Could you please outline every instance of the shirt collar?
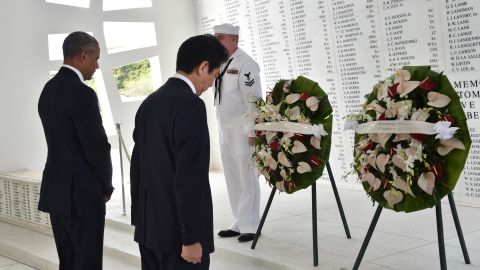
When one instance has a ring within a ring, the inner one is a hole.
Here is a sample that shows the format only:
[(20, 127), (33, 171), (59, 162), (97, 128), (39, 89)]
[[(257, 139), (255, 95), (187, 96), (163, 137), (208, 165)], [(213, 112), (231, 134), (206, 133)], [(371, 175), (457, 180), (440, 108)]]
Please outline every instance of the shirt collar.
[(66, 64), (62, 64), (62, 67), (65, 67), (70, 69), (76, 73), (81, 81), (83, 82), (85, 81), (82, 74), (81, 73), (78, 69), (70, 65)]
[(190, 79), (189, 79), (185, 76), (181, 74), (177, 73), (172, 77), (180, 79), (187, 83), (191, 89), (194, 94), (196, 94), (196, 90), (193, 84)]

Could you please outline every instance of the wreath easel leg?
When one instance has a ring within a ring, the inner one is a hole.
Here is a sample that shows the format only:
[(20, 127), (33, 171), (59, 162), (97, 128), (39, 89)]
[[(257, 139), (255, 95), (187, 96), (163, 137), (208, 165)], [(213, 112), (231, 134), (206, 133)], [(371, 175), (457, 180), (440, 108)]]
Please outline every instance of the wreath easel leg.
[(337, 204), (341, 217), (345, 232), (348, 239), (351, 239), (351, 235), (349, 229), (344, 212), (340, 198), (335, 182), (331, 168), (329, 163), (327, 160), (326, 165), (332, 188), (333, 189)]
[(466, 264), (470, 264), (470, 260), (468, 252), (463, 235), (463, 234), (457, 212), (454, 199), (452, 193), (450, 193), (452, 192), (448, 193), (448, 197), (449, 203), (454, 221), (457, 233), (460, 243), (465, 262)]
[(365, 252), (367, 248), (372, 235), (378, 221), (378, 220), (383, 208), (381, 205), (378, 205), (377, 209), (375, 213), (369, 228), (366, 235), (363, 243), (361, 248), (354, 265), (353, 270), (358, 270), (358, 268), (363, 258)]
[(446, 270), (447, 268), (446, 260), (445, 247), (444, 241), (443, 224), (442, 218), (441, 201), (440, 201), (436, 204), (435, 208), (436, 212), (437, 226), (438, 244), (439, 250), (440, 262), (441, 270)]
[(312, 224), (313, 244), (313, 256), (314, 266), (318, 266), (318, 244), (317, 223), (317, 205), (316, 186), (316, 182), (315, 182), (311, 185), (312, 189)]
[(251, 247), (251, 249), (255, 249), (256, 245), (265, 221), (267, 215), (274, 197), (275, 193), (277, 189), (274, 187), (273, 187), (271, 192), (266, 206), (259, 224), (253, 241)]

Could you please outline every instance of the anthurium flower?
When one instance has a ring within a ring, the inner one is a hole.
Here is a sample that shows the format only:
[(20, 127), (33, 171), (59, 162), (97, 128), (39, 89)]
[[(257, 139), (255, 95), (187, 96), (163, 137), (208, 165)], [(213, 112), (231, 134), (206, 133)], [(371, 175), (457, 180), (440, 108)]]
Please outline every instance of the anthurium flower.
[(287, 104), (292, 104), (299, 100), (300, 96), (301, 95), (296, 93), (294, 94), (290, 94), (286, 96), (285, 100)]
[(414, 197), (416, 197), (415, 196), (412, 191), (410, 185), (404, 180), (399, 177), (396, 177), (393, 182), (392, 184), (394, 187), (404, 191), (404, 192), (409, 194)]
[(379, 84), (378, 88), (377, 97), (378, 100), (381, 100), (389, 96), (388, 94), (388, 90), (391, 85), (392, 87), (392, 82), (387, 80)]
[(390, 190), (386, 190), (383, 194), (383, 197), (386, 199), (389, 206), (389, 207), (393, 208), (395, 204), (396, 204), (402, 201), (403, 199), (403, 194), (392, 187)]
[(311, 95), (305, 92), (301, 94), (299, 99), (303, 101), (306, 101), (310, 96), (311, 98)]
[(409, 140), (411, 139), (411, 138), (410, 134), (402, 133), (400, 134), (396, 134), (395, 138), (391, 141), (396, 142), (402, 141)]
[(430, 170), (433, 174), (434, 172), (435, 177), (438, 181), (442, 181), (444, 177), (443, 168), (440, 164), (434, 164), (430, 166)]
[(310, 140), (310, 144), (315, 148), (317, 149), (321, 149), (321, 137), (319, 137), (311, 136)]
[(297, 168), (297, 172), (301, 174), (312, 171), (312, 170), (309, 164), (305, 162), (299, 162)]
[(390, 155), (380, 154), (376, 157), (376, 164), (379, 171), (383, 173), (385, 172), (385, 167), (387, 163), (388, 163), (390, 159)]
[(410, 120), (415, 121), (426, 121), (430, 115), (427, 111), (423, 110), (418, 110), (414, 112), (413, 112), (410, 118)]
[(376, 162), (376, 154), (373, 152), (371, 152), (365, 159), (366, 162), (372, 167), (376, 169), (377, 169)]
[(451, 123), (451, 126), (455, 126), (456, 120), (454, 116), (452, 115), (443, 115), (441, 118), (442, 121), (447, 121)]
[(274, 152), (278, 151), (278, 150), (280, 146), (279, 142), (275, 140), (270, 143), (270, 149), (271, 147), (272, 151), (276, 151)]
[(395, 103), (395, 107), (397, 114), (398, 119), (402, 120), (407, 119), (412, 109), (412, 101), (410, 100), (404, 100), (406, 101), (402, 101)]
[(285, 192), (286, 190), (284, 184), (284, 182), (283, 181), (279, 181), (275, 183), (275, 187), (279, 190)]
[(464, 144), (459, 140), (456, 138), (452, 138), (450, 139), (444, 140), (440, 140), (441, 146), (439, 146), (437, 150), (440, 155), (443, 156), (447, 155), (448, 153), (454, 149), (460, 149), (464, 150), (465, 148)]
[(436, 88), (437, 86), (437, 84), (432, 80), (428, 77), (420, 83), (420, 88), (425, 91), (430, 91)]
[(403, 170), (404, 171), (406, 170), (407, 166), (406, 160), (401, 157), (401, 156), (397, 154), (392, 157), (392, 161), (395, 166)]
[(259, 172), (268, 180), (270, 179), (270, 175), (269, 175), (267, 170), (265, 169), (264, 169)]
[(424, 191), (428, 194), (431, 195), (433, 194), (433, 190), (435, 185), (435, 176), (432, 172), (428, 172), (426, 173), (422, 173), (419, 178), (417, 182), (418, 186)]
[(275, 136), (277, 136), (277, 132), (271, 131), (267, 131), (266, 133), (266, 137), (267, 143), (271, 144), (270, 143)]
[(411, 76), (410, 72), (408, 70), (404, 70), (400, 69), (395, 72), (394, 83), (399, 83), (403, 81), (409, 81), (411, 77)]
[(375, 177), (376, 176), (369, 172), (365, 174), (364, 174), (361, 179), (362, 182), (366, 182), (369, 183), (370, 187), (375, 191), (379, 188), (380, 188), (381, 184), (381, 180)]
[(290, 108), (285, 110), (285, 114), (290, 120), (294, 121), (299, 119), (300, 117), (301, 112), (299, 107), (298, 106), (294, 106), (296, 107), (290, 109)]
[(278, 155), (278, 162), (280, 162), (283, 166), (288, 167), (292, 167), (291, 163), (290, 162), (284, 153), (285, 152), (279, 152)]
[(282, 91), (285, 93), (289, 93), (290, 91), (290, 89), (289, 89), (291, 85), (291, 81), (289, 80), (290, 81), (286, 81), (283, 85)]
[(321, 164), (322, 162), (323, 164), (322, 160), (320, 160), (317, 156), (313, 155), (312, 155), (310, 159), (310, 162), (315, 166), (317, 166)]
[(283, 167), (280, 171), (280, 175), (282, 178), (283, 179), (287, 179), (288, 177), (288, 176), (284, 168)]
[(266, 103), (268, 104), (272, 104), (273, 103), (273, 99), (271, 93), (269, 93), (266, 97)]
[(310, 96), (312, 97), (308, 97), (308, 99), (306, 99), (306, 106), (313, 112), (317, 111), (319, 102), (318, 98), (314, 96)]
[(297, 153), (302, 153), (307, 151), (307, 149), (303, 143), (297, 140), (296, 139), (293, 143), (293, 145), (292, 150), (291, 148), (292, 153), (296, 154)]
[(397, 91), (401, 98), (407, 95), (412, 91), (417, 88), (420, 84), (420, 82), (418, 81), (401, 81), (403, 82), (399, 82), (399, 84), (397, 88)]
[(270, 169), (275, 170), (277, 169), (277, 163), (274, 158), (270, 155), (271, 156), (267, 157), (266, 161)]
[(374, 133), (369, 135), (370, 138), (373, 142), (378, 143), (384, 148), (386, 143), (390, 138), (393, 135), (390, 133)]
[(428, 105), (437, 108), (442, 108), (446, 106), (450, 103), (451, 99), (451, 98), (443, 94), (436, 92), (431, 91), (431, 92), (428, 93), (427, 97), (429, 101), (427, 104)]
[(381, 114), (385, 112), (386, 110), (385, 108), (380, 105), (379, 105), (377, 100), (373, 100), (373, 101), (366, 105), (364, 105), (365, 109), (365, 111), (374, 110), (378, 113), (376, 114)]

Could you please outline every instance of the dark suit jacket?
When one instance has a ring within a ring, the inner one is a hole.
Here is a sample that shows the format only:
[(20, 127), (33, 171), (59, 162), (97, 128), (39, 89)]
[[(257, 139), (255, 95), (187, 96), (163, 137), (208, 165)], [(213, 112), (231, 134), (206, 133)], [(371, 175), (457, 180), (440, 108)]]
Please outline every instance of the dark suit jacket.
[(73, 209), (76, 214), (81, 216), (92, 215), (105, 215), (105, 209), (104, 196), (112, 194), (112, 168), (110, 154), (110, 148), (105, 131), (102, 125), (102, 121), (95, 92), (81, 81), (75, 72), (63, 66), (59, 71), (45, 86), (39, 99), (38, 110), (43, 126), (48, 147), (48, 154), (42, 180), (39, 204), (39, 210), (60, 216), (71, 216)]
[(192, 92), (191, 88), (182, 79), (170, 78), (164, 85), (144, 100), (136, 114), (134, 136), (135, 145), (132, 156), (131, 173), (132, 221), (135, 226), (135, 240), (140, 244), (152, 249), (164, 252), (179, 252), (182, 244), (187, 245), (200, 242), (204, 252), (213, 252), (213, 215), (211, 194), (209, 182), (209, 136), (204, 102)]

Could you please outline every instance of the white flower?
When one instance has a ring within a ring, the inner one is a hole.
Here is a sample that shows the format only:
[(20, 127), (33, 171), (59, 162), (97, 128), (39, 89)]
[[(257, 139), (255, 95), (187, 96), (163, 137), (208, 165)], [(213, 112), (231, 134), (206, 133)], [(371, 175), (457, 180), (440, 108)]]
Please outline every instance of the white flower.
[(279, 152), (278, 155), (278, 160), (283, 166), (288, 167), (292, 167), (291, 163), (290, 162), (286, 156), (283, 152)]
[(427, 97), (429, 101), (427, 104), (428, 105), (437, 108), (442, 108), (446, 106), (450, 103), (451, 99), (447, 96), (439, 93), (438, 92), (430, 91), (427, 96)]
[(404, 191), (405, 192), (409, 194), (414, 197), (416, 197), (415, 196), (412, 191), (410, 186), (406, 181), (401, 178), (397, 176), (396, 176), (392, 184), (394, 187)]
[(318, 137), (325, 136), (329, 135), (328, 134), (325, 130), (322, 124), (318, 125), (314, 125), (312, 126), (312, 130), (313, 136)]
[(382, 148), (385, 148), (385, 145), (386, 143), (392, 135), (391, 133), (371, 133), (373, 134), (368, 134), (370, 138), (373, 142), (378, 143), (380, 144)]
[(412, 101), (410, 100), (404, 100), (406, 101), (401, 101), (396, 103), (395, 105), (398, 119), (402, 120), (407, 119), (412, 109)]
[(384, 113), (386, 109), (380, 105), (379, 105), (377, 100), (373, 100), (372, 102), (364, 106), (365, 111), (374, 110), (378, 113), (376, 114), (382, 114)]
[(426, 119), (431, 115), (428, 112), (428, 110), (418, 110), (414, 112), (413, 112), (410, 118), (410, 120), (415, 121), (426, 121)]
[(307, 149), (303, 143), (297, 140), (296, 139), (293, 143), (294, 146), (293, 146), (291, 150), (294, 154), (298, 153), (302, 153), (307, 151)]
[(317, 97), (313, 96), (310, 96), (306, 101), (306, 106), (313, 112), (315, 112), (318, 108), (319, 101)]
[(311, 136), (310, 141), (311, 145), (315, 148), (317, 149), (321, 149), (321, 138), (319, 137)]
[(275, 183), (275, 187), (279, 190), (285, 192), (286, 190), (284, 186), (284, 185), (283, 181), (279, 181)]
[(394, 83), (398, 83), (397, 89), (397, 93), (402, 97), (406, 96), (406, 95), (412, 91), (417, 87), (420, 85), (420, 81), (410, 81), (411, 75), (409, 71), (407, 70), (398, 70), (395, 74), (395, 78)]
[(397, 70), (395, 74), (394, 81), (394, 83), (399, 83), (403, 81), (409, 81), (411, 77), (411, 75), (409, 71), (407, 70)]
[(418, 186), (424, 191), (428, 194), (431, 195), (433, 194), (433, 190), (435, 185), (435, 176), (433, 172), (429, 172), (421, 174), (417, 182)]
[(409, 145), (410, 147), (406, 149), (405, 150), (405, 154), (409, 157), (410, 157), (414, 160), (422, 160), (423, 146), (423, 145), (420, 141), (413, 139), (412, 140)]
[(375, 177), (372, 173), (368, 172), (362, 176), (361, 180), (362, 182), (366, 182), (370, 185), (371, 189), (373, 189), (375, 192), (379, 187), (380, 189), (381, 184), (381, 180)]
[(403, 197), (403, 194), (395, 189), (395, 188), (390, 189), (392, 190), (387, 190), (383, 193), (383, 197), (387, 200), (389, 207), (393, 208), (395, 204), (396, 204), (402, 201)]
[(448, 153), (454, 149), (460, 149), (464, 150), (465, 148), (464, 144), (459, 140), (456, 138), (453, 138), (445, 140), (440, 140), (441, 145), (437, 150), (440, 155), (443, 156), (447, 155)]
[(396, 134), (395, 138), (391, 141), (396, 142), (402, 141), (409, 140), (411, 139), (411, 138), (410, 134), (404, 133), (400, 134)]
[(392, 84), (391, 81), (387, 80), (383, 82), (378, 84), (378, 88), (377, 97), (378, 100), (381, 100), (387, 97), (388, 97), (388, 88), (393, 85)]
[(407, 164), (405, 159), (399, 155), (397, 154), (392, 157), (392, 161), (395, 166), (403, 170), (404, 171), (406, 171), (407, 167)]
[(452, 138), (455, 133), (459, 128), (457, 127), (450, 127), (451, 123), (452, 122), (446, 121), (440, 121), (436, 123), (435, 124), (435, 131), (438, 133), (435, 138), (438, 139), (447, 140)]
[(285, 93), (289, 93), (290, 91), (289, 89), (291, 84), (291, 80), (287, 81), (286, 81), (283, 86), (282, 91)]
[(299, 119), (300, 117), (301, 112), (299, 107), (297, 106), (293, 107), (295, 108), (288, 108), (285, 110), (285, 114), (290, 120), (294, 121)]
[(376, 157), (376, 164), (379, 171), (383, 173), (385, 172), (385, 167), (387, 163), (388, 163), (390, 159), (390, 155), (380, 154)]
[(297, 168), (298, 173), (302, 174), (308, 172), (312, 171), (312, 170), (309, 164), (305, 162), (299, 162)]
[(292, 104), (299, 100), (299, 99), (301, 95), (296, 93), (294, 94), (290, 94), (286, 96), (285, 100), (287, 104)]

